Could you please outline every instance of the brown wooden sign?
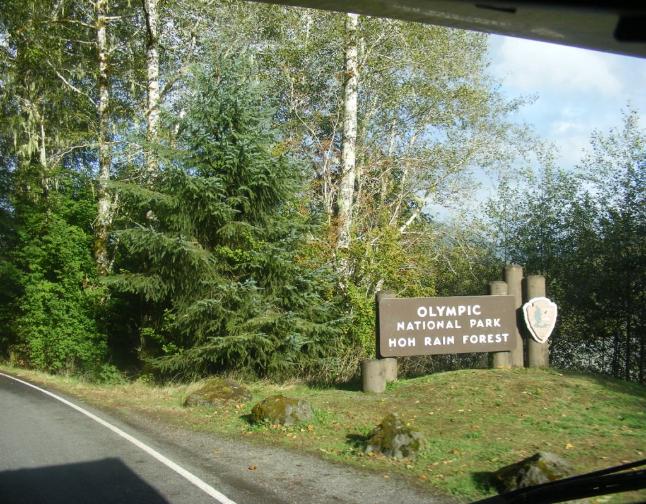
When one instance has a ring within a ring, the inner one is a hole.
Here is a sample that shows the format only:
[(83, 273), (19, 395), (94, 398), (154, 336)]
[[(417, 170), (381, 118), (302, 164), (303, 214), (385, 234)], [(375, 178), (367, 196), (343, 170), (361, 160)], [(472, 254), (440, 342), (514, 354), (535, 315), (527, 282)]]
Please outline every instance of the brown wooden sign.
[(381, 297), (378, 306), (378, 348), (381, 357), (387, 357), (476, 352), (495, 352), (512, 350), (515, 346), (514, 332), (516, 327), (516, 318), (513, 296), (473, 296), (469, 297), (407, 298)]

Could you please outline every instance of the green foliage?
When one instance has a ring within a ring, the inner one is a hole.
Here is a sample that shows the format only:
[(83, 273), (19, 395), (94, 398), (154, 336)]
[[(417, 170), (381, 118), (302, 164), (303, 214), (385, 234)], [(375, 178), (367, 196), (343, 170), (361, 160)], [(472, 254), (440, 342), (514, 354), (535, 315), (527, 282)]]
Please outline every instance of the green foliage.
[(346, 327), (348, 339), (356, 344), (361, 353), (357, 358), (374, 358), (376, 353), (375, 332), (375, 301), (374, 297), (368, 297), (355, 285), (351, 283), (347, 288), (347, 294), (348, 304), (350, 308), (350, 317)]
[(313, 231), (299, 205), (300, 166), (284, 155), (274, 153), (276, 141), (261, 88), (253, 79), (253, 68), (243, 59), (220, 58), (212, 65), (197, 69), (185, 118), (177, 124), (178, 134), (174, 148), (159, 147), (163, 170), (149, 189), (127, 183), (115, 184), (123, 203), (122, 228), (115, 234), (120, 246), (118, 273), (106, 280), (114, 291), (134, 295), (144, 302), (140, 351), (158, 371), (168, 375), (200, 375), (229, 369), (261, 376), (281, 377), (316, 366), (317, 360), (333, 352), (339, 336), (335, 321), (338, 315), (329, 295), (331, 278), (324, 270), (306, 266), (306, 234)]
[(609, 373), (619, 377), (641, 381), (646, 379), (646, 341), (643, 335), (643, 310), (645, 286), (646, 215), (645, 210), (646, 134), (640, 129), (636, 112), (628, 111), (623, 118), (623, 127), (604, 134), (597, 132), (592, 138), (589, 152), (575, 173), (554, 168), (549, 157), (543, 160), (543, 168), (525, 185), (505, 185), (495, 205), (490, 209), (502, 255), (508, 260), (524, 265), (528, 273), (546, 274), (549, 294), (559, 306), (560, 316), (551, 347), (553, 363), (558, 366)]
[(87, 179), (67, 175), (58, 179), (58, 191), (36, 201), (30, 201), (17, 196), (13, 198), (14, 212), (15, 239), (8, 253), (13, 265), (12, 277), (15, 285), (14, 296), (8, 304), (14, 310), (6, 343), (10, 345), (13, 355), (22, 362), (39, 369), (57, 373), (82, 373), (94, 377), (105, 361), (107, 354), (107, 344), (105, 336), (98, 328), (96, 320), (101, 290), (92, 287), (94, 279), (94, 263), (90, 253), (92, 236), (90, 226), (94, 211)]
[[(335, 212), (341, 166), (344, 72), (344, 15), (272, 5), (181, 0), (160, 5), (160, 109), (170, 111), (158, 130), (159, 146), (136, 141), (146, 126), (146, 27), (140, 2), (111, 2), (108, 26), (109, 120), (104, 131), (98, 122), (96, 12), (91, 3), (41, 0), (11, 1), (0, 11), (0, 332), (0, 351), (44, 370), (89, 373), (109, 382), (120, 378), (108, 360), (149, 373), (196, 375), (229, 370), (264, 376), (347, 377), (356, 372), (358, 359), (374, 353), (374, 293), (382, 288), (404, 296), (480, 294), (504, 261), (520, 261), (530, 273), (544, 272), (562, 315), (553, 346), (555, 363), (645, 380), (646, 341), (643, 335), (644, 275), (644, 136), (634, 111), (626, 113), (624, 130), (594, 136), (590, 154), (576, 176), (561, 170), (543, 153), (543, 170), (522, 187), (509, 182), (490, 209), (492, 242), (478, 220), (466, 215), (445, 223), (431, 215), (434, 205), (466, 209), (475, 189), (475, 169), (502, 174), (529, 145), (524, 131), (508, 120), (523, 100), (506, 100), (488, 73), (486, 35), (362, 16), (359, 23), (359, 108), (351, 249), (334, 250)], [(114, 296), (97, 287), (91, 255), (96, 201), (90, 190), (97, 166), (96, 139), (108, 135), (112, 162), (108, 170), (120, 180), (112, 185), (115, 232), (108, 246), (118, 272), (105, 280)], [(476, 358), (448, 356), (418, 361), (420, 372), (473, 364)], [(151, 159), (160, 164), (158, 177), (141, 169)], [(342, 264), (342, 282), (330, 272), (334, 263)], [(227, 56), (213, 56), (213, 47), (223, 48)]]

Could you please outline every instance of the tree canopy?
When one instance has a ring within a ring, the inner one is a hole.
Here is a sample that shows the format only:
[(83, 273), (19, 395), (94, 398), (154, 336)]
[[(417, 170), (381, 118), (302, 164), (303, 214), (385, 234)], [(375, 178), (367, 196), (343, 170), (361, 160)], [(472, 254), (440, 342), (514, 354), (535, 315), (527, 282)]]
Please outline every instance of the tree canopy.
[[(156, 0), (8, 1), (0, 13), (0, 277), (0, 353), (26, 366), (111, 380), (121, 372), (169, 377), (233, 372), (279, 379), (295, 376), (337, 381), (355, 375), (359, 360), (374, 354), (374, 295), (384, 288), (403, 296), (482, 294), (507, 261), (520, 262), (529, 273), (544, 273), (563, 314), (553, 346), (554, 363), (644, 381), (644, 134), (635, 111), (626, 111), (622, 129), (596, 133), (581, 167), (574, 171), (558, 167), (548, 147), (512, 116), (527, 100), (506, 98), (488, 69), (487, 35), (413, 23), (237, 1)], [(502, 181), (485, 212), (475, 211), (479, 173)], [(411, 362), (410, 370), (481, 364), (479, 359), (448, 357)], [(518, 175), (519, 160), (537, 159), (526, 183)]]

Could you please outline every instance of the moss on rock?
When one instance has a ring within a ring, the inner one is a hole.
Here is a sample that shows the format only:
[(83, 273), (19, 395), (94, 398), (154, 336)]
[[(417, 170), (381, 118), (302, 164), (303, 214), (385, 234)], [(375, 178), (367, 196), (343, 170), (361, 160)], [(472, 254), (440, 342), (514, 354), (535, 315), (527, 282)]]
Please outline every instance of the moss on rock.
[(220, 378), (212, 378), (186, 398), (184, 402), (184, 406), (218, 406), (230, 401), (237, 403), (243, 403), (251, 399), (251, 393), (243, 386), (230, 379)]
[(366, 445), (365, 452), (369, 453), (373, 452), (380, 453), (386, 456), (396, 458), (414, 458), (421, 448), (422, 438), (421, 433), (415, 431), (395, 414), (388, 414), (382, 421), (371, 433)]
[(556, 480), (571, 476), (574, 472), (572, 466), (566, 461), (557, 455), (547, 452), (539, 452), (534, 455), (518, 462), (502, 468), (494, 474), (496, 479), (505, 491), (510, 491)]
[(311, 420), (313, 416), (313, 412), (309, 403), (300, 399), (289, 398), (282, 395), (276, 395), (268, 397), (254, 406), (251, 412), (251, 420), (255, 423), (261, 423), (265, 422), (273, 424), (291, 425), (306, 421)]

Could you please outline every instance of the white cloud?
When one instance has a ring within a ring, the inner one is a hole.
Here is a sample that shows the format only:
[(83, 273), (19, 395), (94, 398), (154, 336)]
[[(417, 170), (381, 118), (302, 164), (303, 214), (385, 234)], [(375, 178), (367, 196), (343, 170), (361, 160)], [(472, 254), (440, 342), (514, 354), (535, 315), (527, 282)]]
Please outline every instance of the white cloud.
[(577, 123), (572, 122), (570, 121), (560, 120), (555, 122), (550, 126), (554, 134), (565, 134), (573, 130), (577, 129)]
[(588, 134), (585, 132), (578, 134), (573, 134), (556, 139), (555, 139), (560, 156), (561, 166), (568, 167), (573, 167), (579, 163), (584, 153), (589, 146), (590, 139)]
[(624, 90), (621, 81), (617, 78), (613, 60), (613, 56), (593, 51), (546, 43), (504, 37), (494, 57), (493, 71), (503, 78), (505, 84), (513, 87), (524, 93), (540, 92), (546, 90), (601, 93), (606, 96), (617, 96)]

